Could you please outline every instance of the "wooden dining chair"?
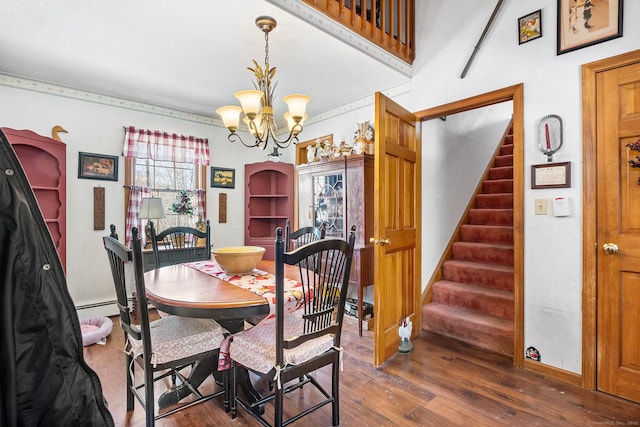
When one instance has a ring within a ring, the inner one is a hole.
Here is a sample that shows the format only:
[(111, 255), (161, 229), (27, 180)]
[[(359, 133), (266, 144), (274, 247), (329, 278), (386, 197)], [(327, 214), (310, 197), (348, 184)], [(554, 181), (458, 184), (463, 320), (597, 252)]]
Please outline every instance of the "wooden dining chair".
[[(194, 368), (197, 363), (217, 363), (220, 344), (228, 332), (212, 319), (200, 319), (177, 316), (170, 316), (150, 322), (149, 317), (142, 261), (141, 243), (139, 239), (138, 230), (135, 226), (132, 231), (131, 250), (110, 236), (104, 236), (103, 241), (108, 257), (115, 287), (120, 318), (120, 323), (125, 334), (126, 370), (126, 390), (127, 411), (133, 410), (134, 396), (146, 410), (146, 426), (153, 426), (156, 420), (196, 404), (225, 394), (227, 381), (222, 389), (207, 395), (203, 395), (189, 383), (182, 371), (187, 367)], [(170, 376), (176, 376), (195, 396), (194, 400), (157, 415), (155, 409), (154, 382)], [(128, 262), (133, 264), (138, 306), (139, 324), (134, 324), (131, 319), (130, 296), (127, 292), (125, 266)], [(135, 384), (135, 362), (143, 368), (143, 384)], [(140, 392), (144, 387), (144, 395)]]
[[(230, 346), (231, 368), (231, 418), (236, 418), (238, 405), (259, 421), (262, 425), (280, 427), (296, 420), (328, 404), (332, 404), (332, 422), (334, 426), (339, 425), (339, 380), (342, 352), (340, 341), (345, 307), (346, 291), (348, 286), (355, 238), (355, 226), (352, 226), (348, 242), (338, 239), (318, 240), (286, 253), (282, 227), (276, 230), (275, 254), (275, 278), (276, 294), (275, 317), (267, 319), (252, 328), (234, 335)], [(270, 394), (251, 404), (236, 393), (236, 375), (240, 365), (265, 378), (274, 384)], [(301, 308), (291, 313), (284, 312), (284, 264), (298, 267), (302, 287)], [(286, 395), (310, 383), (321, 393), (318, 397), (309, 395), (315, 388), (305, 387), (304, 401), (310, 402), (323, 401), (307, 406), (297, 414), (284, 420), (284, 407)], [(327, 392), (313, 376), (312, 371), (331, 365), (331, 393)], [(271, 401), (275, 405), (273, 424), (260, 414), (259, 406)]]
[(285, 228), (285, 252), (289, 252), (291, 250), (313, 241), (325, 239), (326, 227), (324, 222), (320, 227), (310, 226), (300, 228), (294, 231), (290, 231), (290, 222), (287, 218)]
[(204, 232), (192, 227), (181, 226), (168, 228), (158, 233), (156, 231), (154, 222), (150, 220), (151, 236), (151, 242), (153, 250), (155, 269), (161, 266), (172, 265), (186, 262), (206, 260), (210, 259), (211, 255), (210, 228), (210, 221), (207, 220)]

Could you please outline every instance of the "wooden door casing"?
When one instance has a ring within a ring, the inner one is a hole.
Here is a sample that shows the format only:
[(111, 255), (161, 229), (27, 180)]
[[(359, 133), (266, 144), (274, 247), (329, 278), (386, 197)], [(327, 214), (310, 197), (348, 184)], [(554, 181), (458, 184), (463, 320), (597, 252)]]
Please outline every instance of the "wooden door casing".
[(375, 336), (374, 366), (379, 366), (396, 353), (399, 346), (398, 325), (401, 318), (409, 317), (413, 324), (412, 338), (416, 336), (421, 328), (420, 304), (421, 250), (420, 246), (421, 196), (420, 188), (421, 172), (420, 163), (419, 122), (414, 115), (377, 91), (376, 95), (375, 144), (375, 156), (374, 237), (378, 240), (388, 239), (391, 243), (383, 245), (379, 243), (374, 246), (374, 307)]
[[(640, 142), (640, 65), (633, 64), (601, 72), (596, 79), (597, 93), (597, 188), (597, 345), (597, 390), (640, 402), (640, 289), (640, 195), (640, 168), (631, 167), (629, 160), (638, 161), (640, 150), (633, 150), (627, 145)], [(613, 254), (606, 254), (602, 245), (612, 243), (618, 246), (620, 252)]]

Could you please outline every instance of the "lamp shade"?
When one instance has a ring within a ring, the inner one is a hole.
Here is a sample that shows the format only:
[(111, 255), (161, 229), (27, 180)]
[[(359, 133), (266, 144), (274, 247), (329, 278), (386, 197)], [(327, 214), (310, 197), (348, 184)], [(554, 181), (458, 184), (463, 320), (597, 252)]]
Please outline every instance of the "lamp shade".
[(284, 97), (283, 100), (288, 106), (289, 112), (292, 118), (301, 118), (305, 115), (306, 107), (307, 103), (310, 101), (310, 97), (305, 95), (299, 94), (292, 94)]
[(140, 212), (138, 216), (141, 219), (154, 219), (165, 218), (162, 205), (162, 199), (160, 198), (150, 197), (152, 198), (143, 198), (142, 201)]
[(239, 123), (239, 116), (242, 111), (242, 108), (238, 106), (225, 106), (217, 109), (216, 111), (221, 117), (225, 126), (226, 127), (234, 132), (238, 127)]
[(248, 116), (250, 120), (252, 119), (260, 112), (261, 100), (264, 95), (263, 91), (255, 90), (245, 90), (234, 93), (235, 97), (239, 100), (242, 106), (244, 113)]

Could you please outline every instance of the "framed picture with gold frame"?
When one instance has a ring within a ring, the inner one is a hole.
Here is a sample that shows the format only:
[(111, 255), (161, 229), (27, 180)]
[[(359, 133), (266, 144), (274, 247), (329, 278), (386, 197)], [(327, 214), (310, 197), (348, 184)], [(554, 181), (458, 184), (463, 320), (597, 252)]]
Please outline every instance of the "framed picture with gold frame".
[(623, 33), (623, 0), (558, 0), (557, 13), (557, 55), (569, 52), (620, 37)]
[(235, 189), (235, 169), (223, 168), (211, 166), (211, 187), (228, 188)]

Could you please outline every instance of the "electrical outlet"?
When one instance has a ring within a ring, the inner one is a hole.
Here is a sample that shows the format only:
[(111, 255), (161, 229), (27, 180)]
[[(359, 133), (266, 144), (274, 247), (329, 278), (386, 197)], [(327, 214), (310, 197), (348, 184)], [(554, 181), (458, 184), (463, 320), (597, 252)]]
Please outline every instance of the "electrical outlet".
[(535, 215), (547, 215), (548, 210), (547, 203), (547, 199), (535, 199), (534, 204), (535, 202)]

